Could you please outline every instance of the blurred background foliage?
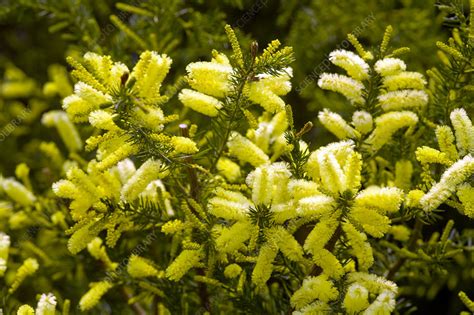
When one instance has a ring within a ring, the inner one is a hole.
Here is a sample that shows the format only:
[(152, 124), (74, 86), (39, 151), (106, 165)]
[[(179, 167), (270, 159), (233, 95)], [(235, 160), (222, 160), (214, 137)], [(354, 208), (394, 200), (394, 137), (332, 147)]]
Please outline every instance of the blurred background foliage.
[[(70, 93), (72, 83), (68, 77), (65, 57), (70, 56), (80, 57), (88, 51), (111, 55), (114, 60), (120, 60), (131, 67), (136, 61), (141, 50), (150, 49), (169, 54), (173, 61), (172, 71), (167, 78), (168, 83), (179, 82), (189, 62), (207, 59), (211, 50), (230, 50), (224, 31), (224, 25), (229, 24), (236, 28), (241, 42), (248, 46), (252, 40), (257, 40), (262, 48), (276, 37), (285, 45), (293, 46), (295, 53), (293, 90), (286, 100), (293, 106), (297, 125), (302, 126), (308, 119), (317, 125), (307, 139), (314, 145), (325, 144), (336, 139), (317, 123), (317, 112), (326, 107), (343, 114), (349, 112), (345, 100), (335, 93), (324, 92), (316, 86), (318, 74), (335, 71), (327, 61), (327, 54), (337, 48), (352, 49), (346, 39), (347, 33), (354, 33), (366, 48), (378, 46), (387, 24), (394, 26), (393, 47), (410, 47), (410, 53), (404, 56), (410, 70), (423, 72), (439, 64), (436, 41), (446, 42), (451, 33), (453, 17), (443, 9), (443, 4), (455, 3), (467, 17), (469, 10), (469, 1), (401, 0), (350, 0), (338, 1), (316, 0), (133, 0), (120, 2), (107, 0), (0, 0), (0, 118), (0, 172), (5, 176), (13, 176), (16, 164), (25, 162), (30, 166), (38, 191), (47, 191), (56, 178), (51, 178), (51, 163), (43, 158), (38, 146), (42, 140), (60, 142), (55, 132), (42, 126), (39, 122), (42, 112), (61, 108), (61, 99)], [(443, 280), (435, 289), (424, 288), (408, 294), (421, 298), (418, 310), (419, 314), (450, 314), (459, 304), (455, 292), (447, 288), (452, 285)], [(48, 82), (60, 80), (64, 87), (58, 91), (48, 90)], [(175, 97), (167, 106), (175, 106), (177, 111), (182, 108)]]

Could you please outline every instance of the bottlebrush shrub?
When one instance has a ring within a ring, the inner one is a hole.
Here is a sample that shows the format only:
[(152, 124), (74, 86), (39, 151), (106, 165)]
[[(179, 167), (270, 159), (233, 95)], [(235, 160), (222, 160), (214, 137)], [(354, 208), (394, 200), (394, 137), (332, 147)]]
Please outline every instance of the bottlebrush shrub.
[[(409, 298), (418, 295), (434, 296), (444, 282), (454, 289), (458, 282), (473, 283), (472, 229), (458, 229), (451, 219), (441, 231), (422, 231), (457, 212), (468, 220), (474, 219), (474, 127), (463, 103), (430, 113), (431, 106), (440, 106), (444, 71), (431, 70), (431, 88), (423, 74), (411, 71), (400, 56), (408, 49), (390, 47), (392, 28), (388, 27), (379, 47), (367, 51), (352, 34), (348, 36), (356, 51), (334, 50), (328, 57), (342, 72), (321, 74), (318, 84), (322, 89), (340, 93), (348, 100), (352, 117), (348, 119), (326, 108), (317, 115), (321, 124), (340, 140), (315, 149), (305, 140), (313, 127), (310, 121), (300, 129), (294, 125), (292, 108), (283, 99), (291, 90), (293, 51), (275, 39), (260, 54), (257, 43), (243, 50), (231, 26), (225, 27), (233, 54), (211, 51), (208, 60), (188, 64), (185, 89), (165, 84), (172, 65), (171, 57), (154, 51), (143, 51), (134, 67), (90, 51), (80, 59), (68, 58), (75, 83), (72, 88), (66, 80), (51, 80), (43, 90), (48, 93), (68, 92), (62, 102), (63, 109), (43, 113), (41, 123), (55, 130), (63, 143), (43, 142), (38, 148), (50, 159), (56, 180), (50, 189), (34, 189), (27, 164), (18, 164), (15, 178), (0, 178), (2, 187), (0, 249), (0, 275), (3, 281), (2, 308), (6, 314), (36, 314), (75, 313), (71, 307), (94, 313), (134, 312), (140, 314), (236, 314), (377, 314), (406, 313), (415, 309)], [(472, 33), (466, 25), (457, 30), (448, 44), (439, 43), (446, 67), (464, 62), (462, 85), (471, 77)], [(474, 304), (462, 290), (458, 295), (469, 311), (474, 311)], [(25, 286), (31, 286), (39, 297), (21, 295)], [(171, 107), (170, 99), (177, 98), (182, 105), (179, 111)], [(66, 157), (58, 145), (67, 149)]]

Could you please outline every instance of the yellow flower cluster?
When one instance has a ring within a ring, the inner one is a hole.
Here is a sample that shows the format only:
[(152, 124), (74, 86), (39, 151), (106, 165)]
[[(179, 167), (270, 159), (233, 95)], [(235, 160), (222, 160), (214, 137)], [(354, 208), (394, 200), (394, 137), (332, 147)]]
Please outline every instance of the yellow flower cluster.
[(146, 277), (157, 276), (159, 275), (159, 271), (153, 266), (151, 262), (144, 258), (136, 255), (132, 255), (129, 260), (127, 267), (127, 271), (132, 277), (137, 278), (142, 278)]
[[(213, 50), (213, 59), (209, 62), (197, 62), (189, 64), (186, 69), (188, 74), (188, 82), (192, 89), (183, 89), (178, 96), (183, 105), (207, 116), (214, 117), (218, 115), (219, 111), (224, 105), (224, 98), (233, 92), (232, 87), (232, 77), (235, 73), (235, 70), (230, 63), (226, 55)], [(268, 112), (273, 113), (283, 111), (285, 107), (285, 102), (279, 97), (288, 93), (291, 89), (290, 79), (292, 75), (292, 68), (288, 68), (275, 75), (263, 74), (256, 74), (254, 80), (245, 83), (243, 90), (246, 97), (251, 101), (258, 104)]]
[(101, 281), (99, 282), (91, 283), (89, 291), (84, 294), (81, 298), (79, 302), (79, 306), (82, 311), (86, 311), (91, 309), (98, 304), (103, 295), (107, 293), (114, 285), (108, 281)]
[(38, 262), (36, 259), (32, 258), (27, 258), (23, 263), (16, 272), (15, 276), (12, 283), (9, 288), (8, 293), (11, 294), (16, 291), (25, 279), (33, 274), (38, 270), (39, 266)]
[(16, 180), (12, 178), (0, 178), (0, 186), (5, 193), (10, 198), (15, 202), (23, 206), (30, 206), (37, 200), (33, 193), (22, 184)]
[(4, 277), (3, 276), (7, 268), (7, 263), (9, 254), (10, 242), (10, 237), (6, 234), (2, 232), (0, 232), (0, 277)]

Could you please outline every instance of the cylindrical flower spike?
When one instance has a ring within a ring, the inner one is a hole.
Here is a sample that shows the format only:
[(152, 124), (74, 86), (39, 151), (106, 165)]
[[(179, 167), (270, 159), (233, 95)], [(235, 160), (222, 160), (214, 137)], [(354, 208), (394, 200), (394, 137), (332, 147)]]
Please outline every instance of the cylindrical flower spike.
[(474, 128), (471, 121), (468, 116), (466, 112), (463, 108), (459, 108), (452, 111), (450, 115), (451, 122), (454, 128), (456, 137), (456, 143), (460, 156), (464, 156), (467, 154), (474, 154)]
[(56, 313), (56, 306), (57, 302), (56, 301), (56, 297), (51, 293), (47, 293), (49, 294), (42, 294), (38, 303), (36, 310), (36, 315), (55, 315)]
[(132, 176), (123, 187), (121, 193), (121, 198), (126, 201), (131, 202), (138, 198), (139, 194), (144, 191), (147, 185), (154, 180), (158, 179), (160, 175), (161, 169), (161, 162), (158, 160), (149, 159), (144, 163), (140, 167)]
[(340, 93), (348, 99), (352, 103), (363, 104), (364, 102), (363, 93), (364, 85), (359, 81), (353, 79), (344, 75), (323, 73), (318, 81), (318, 86), (324, 89), (329, 90)]
[(375, 71), (383, 76), (395, 75), (401, 72), (406, 70), (406, 65), (404, 61), (400, 59), (396, 58), (384, 58), (384, 59), (377, 61), (375, 65)]
[(97, 305), (104, 294), (113, 287), (112, 283), (108, 281), (103, 281), (99, 282), (91, 283), (91, 287), (88, 292), (84, 294), (81, 298), (79, 302), (79, 306), (82, 311), (86, 311), (91, 309)]
[(347, 71), (348, 75), (354, 79), (360, 81), (368, 79), (369, 75), (369, 66), (362, 58), (350, 51), (344, 50), (336, 50), (331, 52), (329, 56), (329, 60), (335, 65), (340, 67)]
[(459, 185), (466, 181), (471, 176), (474, 174), (474, 159), (471, 155), (467, 155), (463, 158), (455, 163), (443, 173), (439, 182), (437, 183), (421, 198), (420, 203), (424, 210), (424, 211), (429, 212), (435, 209), (450, 197), (455, 192)]

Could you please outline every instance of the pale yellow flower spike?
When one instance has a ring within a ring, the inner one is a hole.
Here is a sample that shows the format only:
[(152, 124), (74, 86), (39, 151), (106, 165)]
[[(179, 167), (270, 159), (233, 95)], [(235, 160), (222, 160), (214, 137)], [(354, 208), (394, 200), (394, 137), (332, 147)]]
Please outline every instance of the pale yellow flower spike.
[(17, 315), (35, 315), (35, 311), (34, 310), (31, 306), (27, 305), (21, 305), (17, 312)]
[(241, 176), (241, 170), (239, 165), (228, 158), (222, 157), (218, 160), (217, 165), (217, 169), (221, 175), (225, 177), (229, 182), (236, 182)]
[(472, 219), (474, 219), (474, 187), (468, 184), (464, 184), (459, 187), (459, 188), (457, 192), (457, 195), (463, 206), (464, 214), (471, 218)]
[(260, 166), (262, 164), (269, 162), (269, 157), (258, 147), (248, 139), (236, 132), (232, 132), (232, 133), (227, 144), (229, 151), (231, 155), (236, 157), (243, 162), (247, 162), (256, 167)]
[(148, 159), (132, 176), (123, 187), (121, 193), (121, 198), (126, 201), (131, 202), (138, 198), (139, 194), (144, 191), (147, 185), (154, 180), (159, 178), (161, 169), (161, 162), (158, 160)]
[(38, 270), (39, 266), (39, 265), (36, 259), (32, 258), (27, 258), (23, 263), (16, 272), (13, 282), (10, 287), (8, 291), (9, 295), (10, 294), (14, 293), (26, 278), (27, 277), (33, 274)]
[(138, 91), (138, 95), (142, 98), (151, 100), (155, 99), (159, 96), (162, 83), (169, 71), (172, 61), (166, 54), (160, 55), (156, 52), (152, 51), (145, 51), (140, 55), (140, 59), (132, 71), (131, 76), (137, 80), (133, 88)]
[(61, 138), (66, 146), (70, 152), (74, 152), (82, 150), (83, 144), (79, 134), (77, 130), (65, 112), (57, 110), (56, 110), (45, 113), (42, 118), (42, 123), (49, 127), (56, 127), (59, 133)]
[(11, 242), (10, 241), (10, 237), (6, 234), (2, 232), (0, 232), (0, 277), (4, 277), (3, 276), (7, 268), (7, 263), (9, 254), (9, 250)]
[(129, 260), (127, 267), (127, 272), (134, 278), (142, 278), (154, 276), (158, 276), (159, 275), (159, 271), (151, 264), (151, 262), (144, 258), (136, 255), (132, 255)]
[(378, 150), (383, 146), (390, 141), (394, 133), (398, 130), (405, 127), (409, 127), (415, 125), (418, 121), (418, 117), (415, 113), (408, 111), (402, 111), (398, 112), (392, 112), (384, 114), (376, 118), (375, 123), (376, 123), (376, 127), (369, 137), (366, 142), (371, 145), (371, 150), (376, 151)]
[(200, 92), (195, 91), (190, 89), (183, 89), (178, 96), (179, 100), (183, 103), (183, 105), (192, 109), (207, 116), (214, 117), (218, 115), (219, 111), (223, 106), (221, 102), (217, 99), (213, 97)]
[(381, 60), (378, 60), (375, 64), (375, 71), (381, 75), (385, 77), (387, 76), (399, 74), (401, 72), (406, 70), (406, 65), (404, 61), (400, 59), (396, 58), (385, 58)]
[(200, 260), (203, 258), (203, 254), (202, 250), (183, 250), (173, 262), (167, 268), (165, 273), (167, 278), (173, 281), (179, 281), (188, 271), (194, 267), (198, 266), (200, 264)]
[(349, 314), (358, 314), (369, 306), (369, 300), (368, 302), (369, 295), (369, 291), (363, 286), (357, 283), (353, 283), (348, 287), (343, 303), (344, 307)]
[(373, 265), (374, 261), (372, 249), (370, 245), (367, 241), (367, 237), (365, 233), (359, 232), (350, 222), (344, 222), (342, 227), (347, 237), (349, 244), (352, 248), (351, 253), (357, 258), (358, 264), (358, 270), (363, 271), (367, 271)]
[(360, 133), (356, 130), (347, 124), (347, 122), (338, 114), (332, 112), (327, 109), (323, 111), (319, 112), (318, 117), (319, 120), (322, 124), (325, 127), (339, 139), (343, 140), (348, 138), (351, 139), (360, 138)]
[(414, 110), (421, 110), (427, 105), (428, 101), (428, 95), (426, 92), (419, 90), (410, 90), (406, 89), (404, 90), (399, 90), (386, 93), (379, 96), (378, 97), (379, 104), (384, 111), (396, 111), (405, 109)]
[(218, 236), (215, 242), (216, 246), (220, 252), (225, 253), (233, 253), (243, 248), (246, 241), (250, 239), (252, 230), (252, 226), (249, 220), (242, 220), (232, 225), (231, 227), (222, 229), (220, 236)]
[(471, 155), (467, 155), (463, 158), (455, 163), (443, 173), (439, 182), (437, 183), (421, 198), (420, 203), (424, 211), (429, 212), (435, 209), (450, 197), (455, 192), (459, 185), (466, 181), (474, 172), (474, 159)]
[(260, 248), (259, 256), (258, 254), (256, 263), (252, 273), (252, 281), (256, 286), (261, 288), (265, 286), (271, 275), (273, 271), (273, 262), (275, 259), (278, 252), (277, 246), (273, 243), (268, 242)]
[(435, 129), (437, 141), (441, 152), (445, 153), (448, 158), (452, 161), (456, 161), (458, 158), (458, 152), (454, 143), (455, 140), (454, 135), (451, 129), (447, 126), (437, 126), (436, 131)]
[(101, 281), (99, 282), (91, 283), (91, 287), (87, 293), (82, 296), (79, 302), (79, 306), (82, 311), (86, 311), (91, 309), (97, 305), (104, 294), (106, 294), (113, 286), (112, 282), (106, 281)]
[(337, 74), (333, 74), (323, 73), (318, 81), (318, 86), (323, 89), (333, 91), (341, 94), (347, 98), (351, 103), (363, 104), (365, 101), (363, 95), (364, 85), (359, 81), (353, 79), (347, 76)]
[(467, 154), (474, 154), (474, 128), (471, 121), (468, 116), (466, 112), (463, 108), (459, 108), (452, 111), (450, 115), (450, 118), (455, 131), (456, 139), (456, 143), (460, 156), (464, 156)]
[(315, 300), (319, 300), (323, 302), (328, 302), (337, 299), (338, 295), (338, 291), (333, 284), (326, 275), (323, 274), (316, 277), (309, 277), (303, 280), (302, 286), (298, 290), (294, 292), (290, 300), (292, 306), (297, 309), (300, 309), (306, 306)]
[(352, 123), (356, 129), (358, 131), (362, 134), (368, 134), (373, 128), (373, 121), (372, 117), (369, 112), (363, 111), (355, 111), (353, 114), (352, 119)]
[(12, 178), (0, 178), (0, 185), (3, 190), (7, 195), (10, 198), (17, 203), (23, 206), (30, 206), (37, 200), (33, 193), (24, 186), (24, 185)]
[(186, 68), (188, 75), (188, 81), (191, 87), (199, 92), (215, 97), (222, 98), (231, 91), (231, 84), (230, 79), (233, 71), (232, 66), (215, 62), (196, 62), (188, 65)]
[(49, 294), (42, 294), (39, 301), (38, 302), (35, 315), (55, 315), (56, 313), (56, 306), (57, 302), (56, 301), (56, 297), (51, 293), (47, 293)]
[(335, 65), (340, 67), (347, 71), (347, 74), (356, 80), (360, 81), (365, 80), (369, 78), (369, 66), (362, 58), (350, 51), (344, 50), (336, 50), (331, 52), (329, 56), (329, 60)]

